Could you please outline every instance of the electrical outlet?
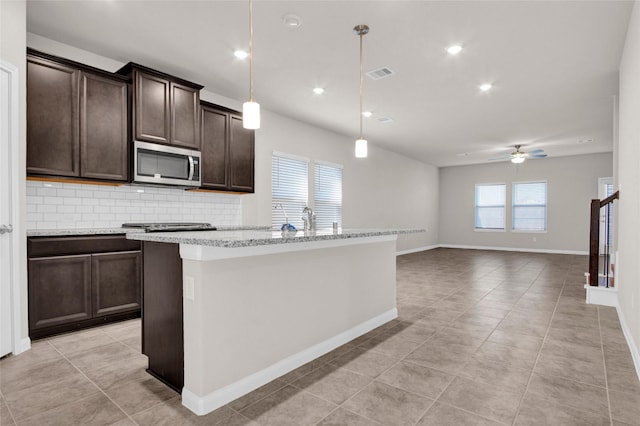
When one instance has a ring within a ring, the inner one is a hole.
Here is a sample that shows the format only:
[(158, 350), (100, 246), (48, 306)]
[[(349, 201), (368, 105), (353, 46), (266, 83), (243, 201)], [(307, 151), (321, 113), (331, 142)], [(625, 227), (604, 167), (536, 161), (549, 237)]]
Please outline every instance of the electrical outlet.
[(537, 242), (537, 237), (533, 237), (533, 242)]
[(189, 276), (185, 276), (184, 278), (183, 287), (183, 297), (186, 299), (190, 300), (194, 300), (195, 298), (195, 282), (194, 278)]

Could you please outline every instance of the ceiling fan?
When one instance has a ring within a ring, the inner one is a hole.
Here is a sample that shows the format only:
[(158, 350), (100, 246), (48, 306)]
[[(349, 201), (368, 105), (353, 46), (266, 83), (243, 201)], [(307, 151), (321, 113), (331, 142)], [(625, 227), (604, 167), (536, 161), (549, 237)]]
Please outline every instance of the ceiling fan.
[(521, 145), (514, 145), (516, 151), (510, 153), (506, 153), (498, 157), (492, 158), (487, 161), (497, 161), (509, 159), (512, 163), (517, 164), (523, 163), (527, 158), (535, 159), (547, 157), (547, 154), (545, 154), (543, 149), (538, 149), (528, 152), (520, 151)]

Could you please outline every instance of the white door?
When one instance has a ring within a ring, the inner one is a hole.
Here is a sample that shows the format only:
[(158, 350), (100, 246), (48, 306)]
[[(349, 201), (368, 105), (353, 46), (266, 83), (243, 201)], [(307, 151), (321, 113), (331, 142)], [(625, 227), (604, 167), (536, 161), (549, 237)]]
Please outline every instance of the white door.
[(16, 86), (17, 70), (3, 62), (0, 68), (0, 200), (0, 357), (13, 352), (13, 311), (12, 307), (13, 293), (13, 275), (12, 271), (13, 257), (13, 203), (12, 190), (14, 169), (12, 165), (12, 146), (15, 146), (17, 105), (16, 100)]

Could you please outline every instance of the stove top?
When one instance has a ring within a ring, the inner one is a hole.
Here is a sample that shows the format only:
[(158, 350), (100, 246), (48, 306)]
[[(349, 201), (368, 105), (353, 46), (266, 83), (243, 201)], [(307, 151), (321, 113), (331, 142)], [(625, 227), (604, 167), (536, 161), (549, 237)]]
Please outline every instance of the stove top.
[(147, 232), (166, 232), (189, 231), (210, 231), (218, 229), (209, 223), (178, 222), (170, 222), (168, 223), (125, 223), (121, 226), (124, 228), (138, 228), (143, 229)]

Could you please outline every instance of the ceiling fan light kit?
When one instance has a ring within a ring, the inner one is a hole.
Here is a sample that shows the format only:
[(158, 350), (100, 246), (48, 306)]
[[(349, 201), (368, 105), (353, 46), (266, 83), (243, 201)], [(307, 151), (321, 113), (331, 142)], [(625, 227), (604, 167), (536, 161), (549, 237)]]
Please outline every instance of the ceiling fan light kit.
[(543, 149), (538, 149), (528, 152), (519, 151), (522, 145), (514, 145), (516, 151), (510, 153), (506, 153), (499, 157), (489, 159), (488, 161), (496, 161), (509, 159), (512, 163), (516, 164), (520, 164), (524, 162), (527, 158), (536, 159), (548, 157), (546, 153), (545, 155)]

